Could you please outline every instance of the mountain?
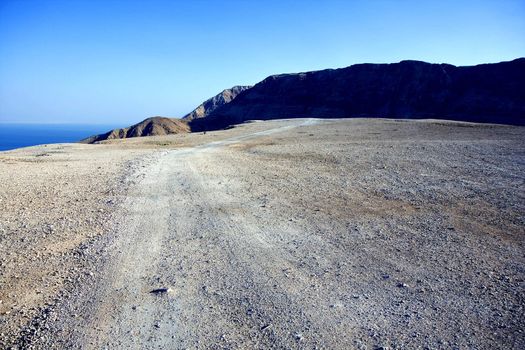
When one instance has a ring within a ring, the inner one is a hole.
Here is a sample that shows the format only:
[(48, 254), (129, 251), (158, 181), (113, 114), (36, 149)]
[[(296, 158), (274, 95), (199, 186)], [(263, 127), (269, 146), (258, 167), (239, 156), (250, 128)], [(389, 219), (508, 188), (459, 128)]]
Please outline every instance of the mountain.
[(182, 118), (183, 120), (190, 121), (194, 119), (202, 118), (207, 116), (221, 106), (231, 102), (233, 100), (242, 92), (252, 87), (250, 86), (235, 86), (230, 89), (225, 89), (220, 93), (213, 97), (207, 100), (200, 105), (194, 110)]
[(250, 88), (250, 86), (235, 86), (230, 89), (226, 89), (217, 95), (205, 101), (194, 110), (181, 119), (158, 117), (154, 117), (146, 119), (139, 123), (126, 128), (112, 130), (106, 133), (92, 136), (80, 141), (83, 143), (94, 143), (100, 141), (112, 139), (118, 139), (134, 137), (150, 136), (171, 134), (184, 133), (190, 132), (190, 128), (188, 124), (192, 120), (206, 117), (217, 108), (221, 106), (229, 103), (237, 97), (242, 92)]
[(519, 58), (513, 61), (471, 66), (456, 66), (448, 64), (434, 64), (418, 61), (403, 61), (391, 64), (359, 64), (339, 69), (331, 69), (302, 73), (273, 75), (253, 86), (234, 86), (207, 100), (181, 119), (158, 117), (149, 118), (128, 128), (117, 129), (87, 138), (80, 142), (89, 143), (110, 139), (160, 135), (218, 129), (253, 119), (304, 118), (340, 118), (369, 117), (416, 119), (427, 118), (520, 125), (525, 125), (525, 58)]
[(190, 120), (191, 131), (219, 129), (251, 119), (301, 118), (309, 117), (326, 118), (378, 117), (415, 119), (424, 118), (449, 119), (463, 121), (499, 123), (525, 125), (525, 57), (513, 61), (472, 66), (456, 66), (448, 64), (433, 64), (417, 61), (404, 61), (392, 64), (357, 64), (346, 68), (270, 76), (244, 92), (229, 103), (218, 107), (206, 117)]
[(104, 140), (128, 138), (134, 137), (149, 136), (185, 133), (189, 132), (190, 128), (186, 122), (179, 119), (173, 118), (160, 117), (156, 117), (148, 118), (139, 123), (126, 128), (115, 129), (103, 134), (92, 136), (80, 141), (83, 143), (93, 143)]

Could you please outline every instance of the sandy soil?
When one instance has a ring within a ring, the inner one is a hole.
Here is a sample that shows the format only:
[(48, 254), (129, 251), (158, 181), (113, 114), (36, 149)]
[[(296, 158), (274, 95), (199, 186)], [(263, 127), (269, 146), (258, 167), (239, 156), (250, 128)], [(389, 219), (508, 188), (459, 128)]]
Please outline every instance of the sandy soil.
[(435, 121), (353, 120), (294, 120), (257, 122), (220, 132), (113, 141), (100, 145), (52, 145), (0, 153), (0, 348), (191, 348), (337, 348), (341, 349), (414, 348), (520, 349), (524, 347), (525, 263), (524, 242), (525, 212), (525, 128)]

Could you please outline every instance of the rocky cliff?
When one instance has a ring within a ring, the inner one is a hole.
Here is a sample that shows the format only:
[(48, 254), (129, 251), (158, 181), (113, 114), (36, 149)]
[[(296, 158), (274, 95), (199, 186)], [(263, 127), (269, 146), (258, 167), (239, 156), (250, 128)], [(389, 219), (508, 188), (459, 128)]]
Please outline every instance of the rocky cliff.
[(230, 89), (225, 89), (220, 93), (213, 97), (207, 100), (200, 105), (194, 110), (182, 118), (187, 121), (190, 121), (194, 119), (202, 118), (206, 117), (218, 108), (224, 105), (229, 103), (233, 100), (242, 92), (252, 87), (250, 86), (235, 86)]
[(430, 118), (525, 125), (525, 57), (513, 61), (473, 66), (455, 66), (447, 64), (433, 64), (417, 61), (404, 61), (392, 64), (359, 64), (340, 69), (333, 69), (295, 74), (285, 74), (270, 76), (242, 94), (229, 103), (218, 107), (206, 117), (190, 120), (192, 131), (217, 129), (252, 119), (301, 118), (307, 117), (326, 118), (376, 117), (413, 119)]

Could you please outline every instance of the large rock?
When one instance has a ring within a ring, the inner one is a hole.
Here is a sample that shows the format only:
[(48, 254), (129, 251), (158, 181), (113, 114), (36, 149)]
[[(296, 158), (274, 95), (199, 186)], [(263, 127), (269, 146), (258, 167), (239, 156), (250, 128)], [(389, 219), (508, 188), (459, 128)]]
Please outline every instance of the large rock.
[(218, 129), (252, 119), (301, 118), (309, 117), (326, 118), (378, 117), (415, 119), (428, 118), (525, 125), (525, 57), (508, 62), (459, 67), (447, 64), (433, 64), (417, 61), (404, 61), (392, 64), (360, 64), (340, 69), (333, 69), (295, 74), (272, 75), (241, 94), (231, 102), (218, 107), (206, 117), (190, 120), (191, 131)]

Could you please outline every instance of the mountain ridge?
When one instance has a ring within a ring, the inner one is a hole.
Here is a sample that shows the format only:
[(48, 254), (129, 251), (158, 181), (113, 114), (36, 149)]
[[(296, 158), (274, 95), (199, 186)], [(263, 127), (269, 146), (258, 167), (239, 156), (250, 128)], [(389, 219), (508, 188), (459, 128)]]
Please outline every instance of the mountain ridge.
[(357, 117), (374, 118), (418, 119), (446, 119), (459, 121), (525, 125), (525, 58), (518, 58), (511, 61), (465, 66), (457, 66), (445, 63), (430, 63), (414, 60), (404, 60), (397, 63), (361, 63), (342, 68), (334, 68), (296, 73), (282, 73), (269, 76), (253, 86), (233, 86), (206, 100), (181, 119), (160, 117), (153, 117), (126, 128), (112, 130), (106, 133), (89, 137), (80, 142), (92, 143), (110, 139), (149, 136), (220, 129), (252, 119), (307, 118), (353, 118)]
[(385, 64), (363, 63), (343, 68), (329, 69), (308, 72), (271, 75), (255, 85), (230, 103), (219, 107), (205, 118), (189, 121), (192, 131), (219, 129), (251, 119), (306, 118), (312, 117), (321, 118), (379, 117), (388, 118), (417, 119), (429, 118), (476, 122), (484, 122), (525, 125), (525, 57), (510, 61), (469, 66), (456, 66), (444, 63), (437, 64), (411, 60)]

